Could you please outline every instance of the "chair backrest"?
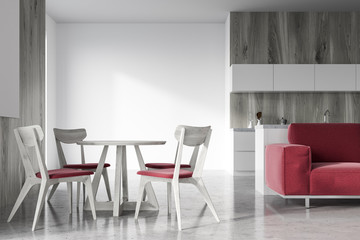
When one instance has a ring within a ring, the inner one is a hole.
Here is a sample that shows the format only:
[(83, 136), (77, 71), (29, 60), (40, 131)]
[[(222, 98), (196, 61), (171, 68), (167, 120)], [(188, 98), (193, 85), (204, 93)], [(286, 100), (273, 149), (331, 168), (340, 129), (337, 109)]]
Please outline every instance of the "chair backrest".
[(20, 152), (22, 161), (25, 169), (25, 173), (27, 177), (36, 177), (35, 173), (35, 169), (34, 169), (30, 159), (30, 154), (29, 150), (33, 148), (35, 149), (35, 156), (37, 160), (37, 164), (38, 164), (42, 179), (49, 179), (47, 168), (45, 163), (45, 159), (42, 157), (40, 149), (41, 149), (41, 144), (44, 138), (44, 133), (39, 125), (35, 125), (31, 126), (21, 127), (14, 129), (15, 138)]
[[(70, 144), (75, 144), (76, 142), (84, 140), (87, 136), (86, 129), (80, 128), (82, 129), (63, 129), (53, 128), (54, 132), (58, 156), (61, 169), (64, 165), (68, 164), (67, 163), (63, 149), (61, 145), (61, 143)], [(82, 145), (81, 146), (81, 163), (85, 163), (84, 149)]]
[[(175, 159), (175, 167), (174, 178), (178, 178), (180, 166), (182, 160), (183, 146), (195, 147), (194, 148), (190, 161), (191, 168), (193, 171), (193, 177), (201, 177), (206, 156), (210, 139), (211, 133), (211, 126), (203, 127), (197, 127), (180, 125), (176, 128), (175, 135), (176, 140), (177, 138), (178, 144)], [(198, 153), (201, 146), (201, 150), (200, 155)]]

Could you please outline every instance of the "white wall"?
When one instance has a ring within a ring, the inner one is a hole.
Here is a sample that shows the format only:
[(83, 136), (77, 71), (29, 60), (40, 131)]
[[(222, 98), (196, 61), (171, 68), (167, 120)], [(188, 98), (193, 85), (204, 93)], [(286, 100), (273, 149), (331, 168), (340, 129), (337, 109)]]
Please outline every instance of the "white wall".
[(20, 42), (19, 31), (20, 21), (19, 14), (19, 0), (1, 0), (0, 15), (0, 30), (1, 34), (0, 41), (0, 109), (0, 116), (5, 117), (19, 118), (19, 93), (20, 71), (20, 63), (19, 46)]
[(52, 18), (47, 15), (46, 18), (46, 121), (45, 119), (46, 127), (46, 139), (47, 137), (46, 146), (46, 153), (48, 164), (48, 168), (51, 169), (57, 168), (59, 167), (53, 131), (53, 128), (56, 127), (56, 56), (56, 24)]
[[(224, 24), (57, 24), (57, 126), (61, 128), (72, 128), (85, 127), (88, 132), (88, 139), (156, 139), (169, 141), (165, 146), (142, 147), (145, 161), (173, 161), (176, 143), (173, 136), (174, 129), (179, 124), (202, 126), (211, 124), (213, 133), (205, 169), (225, 169), (232, 164), (231, 156), (226, 156), (225, 136), (227, 130), (225, 120), (225, 72), (224, 68), (225, 50)], [(97, 161), (100, 155), (101, 148), (89, 147), (85, 150), (91, 161)], [(128, 149), (128, 169), (138, 169), (133, 149)], [(111, 148), (108, 154), (110, 163), (114, 163), (115, 149)], [(80, 161), (74, 158), (71, 162)]]

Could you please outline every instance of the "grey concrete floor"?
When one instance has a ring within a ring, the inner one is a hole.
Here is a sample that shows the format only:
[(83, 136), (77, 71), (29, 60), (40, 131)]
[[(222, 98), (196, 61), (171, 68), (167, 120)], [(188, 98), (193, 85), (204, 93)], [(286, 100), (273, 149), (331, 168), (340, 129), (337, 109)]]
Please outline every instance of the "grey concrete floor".
[[(166, 184), (157, 182), (153, 184), (161, 209), (157, 212), (146, 211), (140, 212), (139, 221), (134, 221), (134, 212), (125, 212), (121, 217), (112, 217), (112, 212), (97, 212), (97, 220), (93, 220), (90, 211), (83, 212), (82, 207), (77, 210), (74, 204), (73, 209), (74, 213), (70, 215), (68, 211), (65, 183), (58, 189), (50, 203), (46, 203), (35, 233), (31, 231), (31, 227), (37, 198), (35, 191), (27, 198), (10, 223), (6, 221), (12, 206), (0, 209), (0, 239), (112, 239), (212, 239), (360, 239), (360, 200), (312, 200), (310, 209), (304, 209), (304, 200), (285, 200), (277, 196), (262, 196), (254, 192), (254, 177), (233, 177), (225, 172), (213, 171), (204, 171), (204, 180), (222, 222), (217, 223), (195, 188), (190, 185), (181, 184), (181, 205), (183, 225), (183, 231), (178, 232), (174, 207), (171, 215), (167, 216), (166, 199)], [(135, 200), (137, 191), (139, 178), (133, 170), (129, 172), (130, 200)], [(106, 194), (101, 181), (98, 200), (106, 200)]]

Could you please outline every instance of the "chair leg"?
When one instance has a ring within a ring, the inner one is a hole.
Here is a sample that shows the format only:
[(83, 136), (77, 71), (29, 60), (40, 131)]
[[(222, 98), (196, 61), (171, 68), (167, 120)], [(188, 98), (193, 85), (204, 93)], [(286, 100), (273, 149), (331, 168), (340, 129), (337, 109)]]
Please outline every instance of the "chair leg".
[(83, 185), (83, 206), (85, 206), (86, 200), (86, 194), (85, 189), (86, 187), (84, 183)]
[(194, 180), (193, 183), (198, 189), (203, 196), (205, 200), (205, 201), (210, 209), (215, 218), (217, 222), (220, 222), (220, 220), (217, 214), (213, 204), (205, 186), (202, 180), (203, 179), (198, 179), (200, 180)]
[(81, 187), (81, 182), (77, 182), (77, 190), (76, 203), (76, 207), (79, 208), (80, 195)]
[(168, 212), (168, 216), (171, 212), (171, 197), (172, 193), (170, 192), (172, 191), (171, 187), (171, 183), (169, 181), (167, 184), (167, 198)]
[(102, 173), (104, 181), (106, 188), (107, 193), (109, 201), (112, 201), (111, 193), (110, 188), (109, 180), (107, 170), (108, 169), (104, 168)]
[(90, 206), (92, 213), (93, 219), (96, 220), (96, 216), (95, 201), (93, 192), (92, 187), (92, 185), (90, 177), (84, 182), (84, 184), (86, 188), (86, 190), (87, 196), (89, 200)]
[(175, 204), (177, 216), (178, 226), (178, 230), (180, 231), (182, 230), (181, 225), (181, 219), (180, 202), (179, 185), (178, 181), (177, 183), (172, 182), (172, 188), (173, 188)]
[(50, 201), (53, 196), (59, 185), (59, 183), (55, 184), (54, 183), (53, 187), (52, 187), (47, 199), (47, 201)]
[(147, 182), (144, 178), (145, 177), (141, 177), (139, 189), (138, 194), (136, 206), (135, 213), (135, 217), (134, 217), (136, 221), (138, 218), (139, 212), (142, 200), (144, 191), (145, 190), (145, 186)]
[(72, 182), (68, 182), (67, 184), (67, 188), (69, 203), (69, 212), (71, 215), (72, 211)]
[(41, 182), (40, 189), (37, 202), (34, 219), (33, 222), (32, 231), (34, 231), (43, 207), (45, 199), (46, 194), (49, 187), (48, 183), (46, 181), (42, 181), (44, 182)]
[(143, 196), (143, 201), (146, 201), (146, 191), (144, 189)]
[(26, 180), (21, 190), (17, 199), (9, 216), (7, 222), (10, 222), (12, 219), (17, 210), (23, 201), (25, 197), (31, 188), (34, 184), (31, 184), (29, 180)]

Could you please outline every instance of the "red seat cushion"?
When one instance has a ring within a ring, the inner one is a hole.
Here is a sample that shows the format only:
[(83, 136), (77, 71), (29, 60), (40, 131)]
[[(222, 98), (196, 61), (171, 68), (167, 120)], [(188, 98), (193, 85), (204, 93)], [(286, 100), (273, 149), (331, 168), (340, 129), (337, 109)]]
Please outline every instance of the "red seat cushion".
[[(174, 168), (171, 168), (167, 169), (149, 170), (138, 171), (137, 174), (140, 175), (156, 177), (165, 178), (173, 178), (174, 170)], [(180, 169), (179, 176), (179, 178), (188, 178), (192, 177), (193, 172), (186, 170)]]
[(313, 195), (360, 195), (360, 163), (348, 162), (320, 162), (312, 164), (312, 169), (310, 177), (310, 194)]
[[(175, 164), (173, 163), (148, 163), (144, 165), (148, 168), (160, 169), (175, 168)], [(183, 168), (191, 168), (191, 165), (187, 164), (181, 164), (180, 167)]]
[[(69, 169), (64, 168), (62, 169), (49, 170), (48, 172), (50, 180), (51, 179), (64, 178), (69, 177), (73, 177), (87, 175), (91, 175), (94, 173), (91, 171), (77, 170), (73, 169)], [(41, 178), (41, 174), (39, 171), (37, 174), (36, 172), (36, 177)]]
[[(63, 166), (64, 168), (81, 169), (96, 169), (98, 165), (98, 163), (88, 163), (84, 164), (67, 164)], [(110, 164), (106, 163), (104, 164), (104, 168), (110, 167)]]

